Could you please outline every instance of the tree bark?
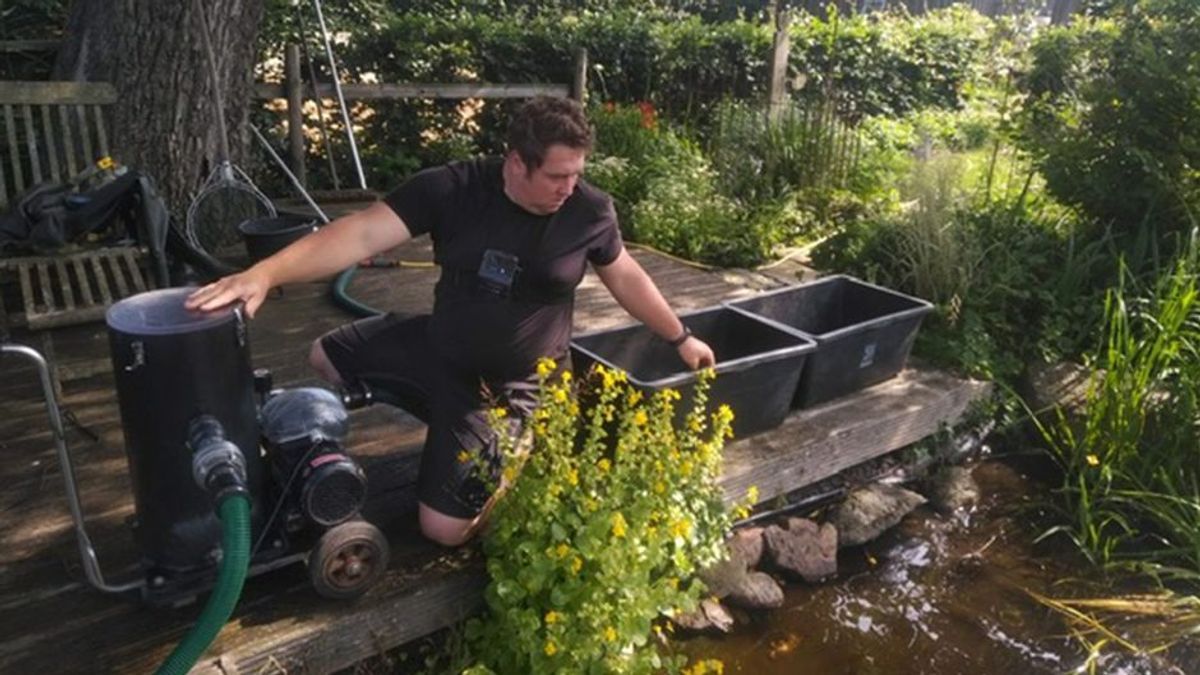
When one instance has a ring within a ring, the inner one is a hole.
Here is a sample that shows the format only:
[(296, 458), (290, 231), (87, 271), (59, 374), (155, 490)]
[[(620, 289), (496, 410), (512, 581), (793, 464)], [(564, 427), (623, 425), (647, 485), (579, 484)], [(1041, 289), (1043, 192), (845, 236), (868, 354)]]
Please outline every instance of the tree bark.
[(249, 112), (256, 59), (256, 42), (266, 0), (74, 0), (55, 72), (66, 79), (112, 82), (120, 100), (112, 108), (110, 120), (113, 154), (118, 161), (152, 176), (173, 211), (182, 212), (218, 158), (214, 88), (201, 41), (201, 8), (207, 13), (226, 109), (224, 113), (233, 163), (237, 164), (248, 148), (249, 136), (242, 126)]

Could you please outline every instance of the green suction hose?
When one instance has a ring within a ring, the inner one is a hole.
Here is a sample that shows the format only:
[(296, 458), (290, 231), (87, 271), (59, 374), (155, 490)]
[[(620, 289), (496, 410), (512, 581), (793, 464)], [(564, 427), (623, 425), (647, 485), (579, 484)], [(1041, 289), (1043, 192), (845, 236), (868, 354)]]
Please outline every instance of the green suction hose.
[(380, 310), (360, 302), (349, 295), (348, 288), (356, 272), (357, 266), (351, 266), (339, 274), (331, 288), (332, 295), (335, 303), (358, 317), (368, 317), (383, 314)]
[(217, 582), (199, 619), (158, 670), (156, 675), (185, 675), (210, 645), (231, 614), (239, 598), (247, 573), (250, 557), (250, 501), (244, 493), (231, 493), (223, 499), (218, 510), (223, 527), (222, 556)]

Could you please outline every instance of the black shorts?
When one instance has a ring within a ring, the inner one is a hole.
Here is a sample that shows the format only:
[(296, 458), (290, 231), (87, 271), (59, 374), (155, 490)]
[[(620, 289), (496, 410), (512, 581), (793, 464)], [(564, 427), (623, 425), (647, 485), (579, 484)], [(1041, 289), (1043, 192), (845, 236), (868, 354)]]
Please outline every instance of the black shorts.
[[(481, 511), (491, 493), (487, 486), (497, 484), (499, 463), (496, 438), (485, 412), (496, 405), (504, 405), (512, 416), (514, 434), (536, 404), (538, 390), (536, 372), (520, 379), (500, 382), (487, 381), (476, 374), (460, 372), (441, 359), (428, 338), (429, 315), (405, 318), (391, 314), (363, 319), (341, 327), (321, 337), (321, 346), (345, 383), (364, 382), (373, 389), (386, 389), (402, 407), (428, 425), (418, 478), (418, 499), (427, 506), (450, 517), (473, 518)], [(460, 454), (464, 449), (484, 462), (461, 461)]]

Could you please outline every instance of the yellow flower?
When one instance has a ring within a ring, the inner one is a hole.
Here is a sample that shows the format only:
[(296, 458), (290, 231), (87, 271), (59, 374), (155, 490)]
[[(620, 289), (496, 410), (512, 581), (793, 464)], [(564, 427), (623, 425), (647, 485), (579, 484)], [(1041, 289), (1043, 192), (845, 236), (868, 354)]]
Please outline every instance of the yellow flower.
[(564, 543), (560, 543), (555, 549), (556, 556), (560, 559), (565, 557), (570, 551), (570, 547)]
[(622, 514), (618, 512), (613, 515), (611, 519), (611, 531), (613, 536), (619, 538), (625, 537), (627, 530), (627, 524)]
[(549, 640), (545, 643), (544, 649), (544, 653), (548, 656), (553, 656), (558, 651), (557, 647), (553, 641)]
[(568, 407), (568, 414), (573, 417), (578, 417), (580, 410), (579, 405), (573, 400)]
[(682, 518), (671, 523), (670, 530), (671, 535), (675, 537), (686, 537), (690, 535), (692, 531), (692, 524), (690, 519)]
[(570, 371), (564, 370), (562, 373), (561, 377), (563, 384), (568, 383), (572, 380), (572, 375)]
[(732, 422), (735, 416), (731, 408), (726, 403), (719, 406), (716, 415), (716, 419), (721, 422), (728, 423)]
[(465, 450), (458, 452), (457, 459), (459, 463), (466, 463), (470, 461), (472, 455)]
[(545, 614), (544, 620), (547, 625), (553, 625), (561, 619), (561, 614), (557, 612), (552, 610)]
[(565, 403), (568, 399), (568, 395), (566, 390), (561, 388), (557, 388), (553, 390), (553, 398), (555, 402), (561, 403)]
[(507, 409), (498, 407), (498, 408), (493, 409), (493, 413), (497, 418), (502, 419), (506, 417), (508, 413)]
[(629, 393), (627, 399), (627, 403), (631, 406), (636, 405), (643, 399), (643, 395), (641, 391), (635, 389), (631, 389)]
[(752, 485), (748, 487), (746, 495), (747, 501), (752, 505), (758, 503), (759, 494), (759, 490), (756, 485)]
[(593, 512), (597, 510), (599, 506), (598, 502), (594, 499), (589, 497), (590, 498), (585, 499), (584, 504), (585, 509), (589, 512)]
[(604, 636), (606, 641), (611, 642), (615, 641), (617, 637), (617, 631), (611, 626), (605, 627)]
[(633, 422), (635, 426), (645, 426), (648, 421), (648, 417), (647, 413), (643, 410), (637, 410), (633, 418)]
[(503, 481), (510, 484), (514, 482), (516, 475), (516, 471), (514, 467), (508, 466), (503, 469), (502, 473), (502, 477)]
[(694, 469), (694, 463), (690, 460), (685, 460), (680, 467), (680, 471), (683, 476), (690, 476)]
[(546, 378), (554, 371), (556, 366), (554, 360), (547, 358), (543, 358), (538, 361), (536, 368), (537, 375), (541, 378)]
[(570, 469), (570, 470), (567, 476), (567, 482), (573, 486), (577, 486), (579, 482), (579, 477), (577, 469)]
[(597, 463), (597, 467), (602, 473), (610, 471), (611, 466), (611, 462), (606, 458), (601, 458)]
[(1093, 454), (1088, 454), (1086, 457), (1086, 461), (1089, 466), (1099, 466), (1100, 461), (1097, 455)]
[(655, 493), (659, 494), (663, 494), (666, 490), (666, 484), (662, 481), (657, 481), (654, 486)]
[(688, 420), (688, 425), (690, 430), (694, 432), (698, 432), (702, 431), (703, 427), (702, 423), (699, 417), (694, 416), (690, 416)]
[(583, 560), (579, 556), (575, 556), (572, 561), (571, 566), (571, 570), (572, 574), (577, 574), (581, 569), (583, 565)]

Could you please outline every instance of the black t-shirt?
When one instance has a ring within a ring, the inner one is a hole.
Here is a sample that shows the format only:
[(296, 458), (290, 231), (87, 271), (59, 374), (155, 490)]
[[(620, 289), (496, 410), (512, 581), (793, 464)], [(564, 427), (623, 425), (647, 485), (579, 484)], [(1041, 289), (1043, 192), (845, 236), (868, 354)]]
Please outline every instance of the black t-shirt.
[[(573, 292), (584, 276), (587, 262), (602, 266), (612, 263), (624, 249), (610, 196), (581, 180), (557, 213), (542, 216), (528, 212), (510, 200), (503, 191), (502, 158), (491, 158), (457, 162), (420, 172), (387, 195), (384, 201), (396, 212), (414, 236), (429, 232), (433, 240), (435, 260), (443, 269), (435, 290), (435, 305), (430, 325), (431, 341), (450, 363), (488, 378), (506, 379), (529, 374), (541, 356), (559, 358), (566, 354), (572, 325)], [(518, 289), (524, 291), (507, 297), (480, 291), (472, 282), (487, 249), (505, 252), (519, 259)]]

